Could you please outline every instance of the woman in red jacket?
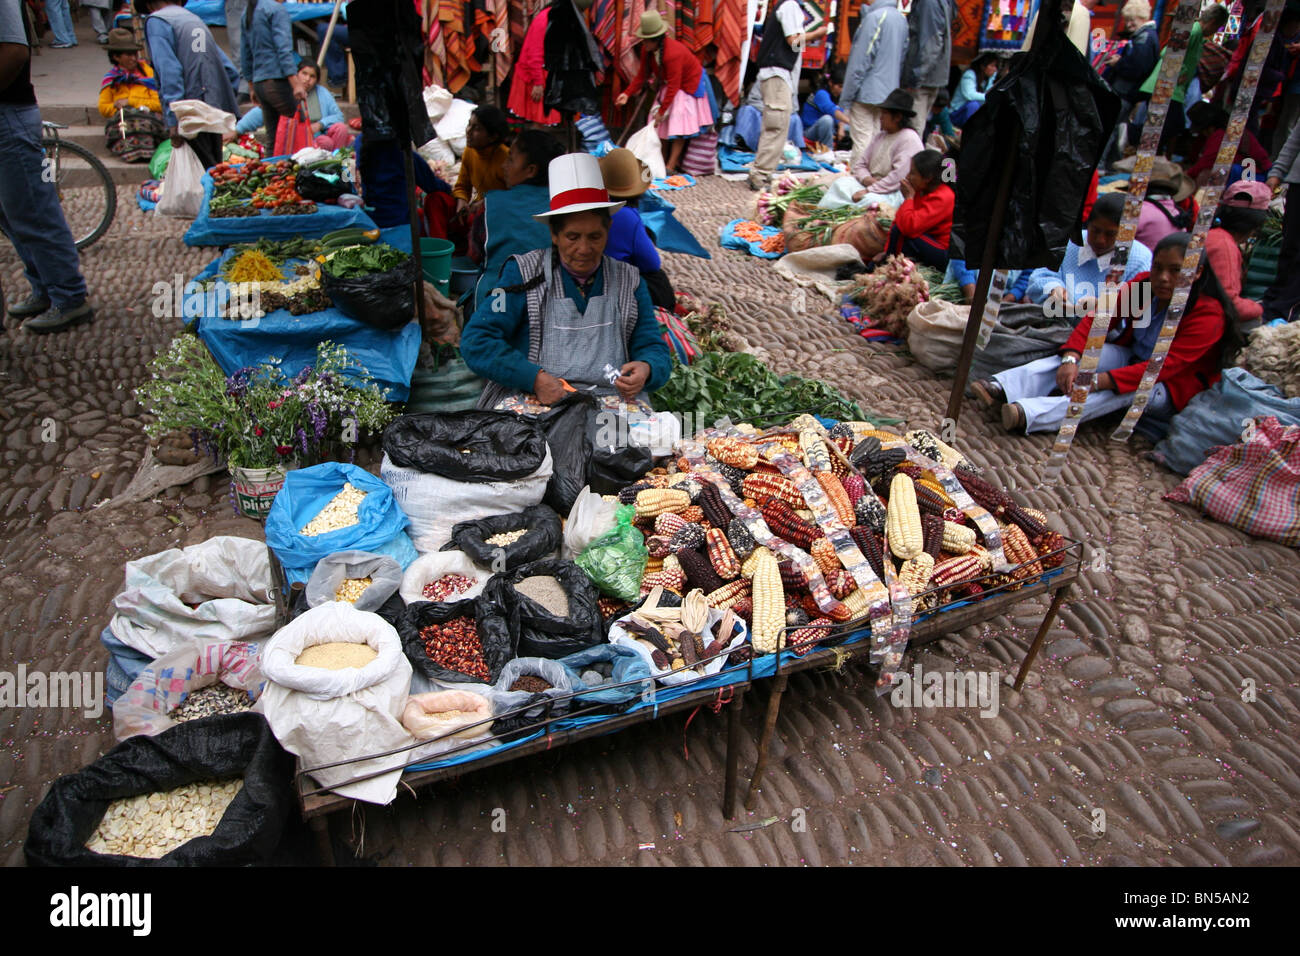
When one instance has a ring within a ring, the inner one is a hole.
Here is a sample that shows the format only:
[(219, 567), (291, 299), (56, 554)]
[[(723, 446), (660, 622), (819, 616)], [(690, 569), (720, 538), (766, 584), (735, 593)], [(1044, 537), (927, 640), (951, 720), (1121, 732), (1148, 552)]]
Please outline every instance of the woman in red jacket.
[(657, 101), (662, 112), (657, 129), (659, 138), (670, 142), (665, 162), (669, 174), (680, 174), (680, 162), (688, 141), (708, 129), (715, 121), (709, 98), (708, 78), (700, 62), (686, 45), (667, 35), (667, 25), (658, 12), (652, 10), (643, 14), (639, 28), (634, 35), (642, 41), (640, 69), (628, 89), (617, 98), (616, 105), (623, 106), (653, 78), (662, 84)]
[(546, 109), (542, 103), (547, 77), (544, 58), (544, 42), (550, 11), (549, 5), (536, 13), (529, 25), (523, 39), (512, 79), (507, 107), (515, 117), (537, 126), (557, 126), (561, 119), (558, 111)]
[[(1154, 252), (1151, 273), (1138, 275), (1119, 290), (1119, 307), (1108, 332), (1091, 393), (1087, 397), (1082, 419), (1089, 420), (1130, 406), (1164, 322), (1166, 308), (1175, 291), (1190, 235), (1176, 232), (1159, 241)], [(1144, 415), (1165, 420), (1184, 407), (1193, 396), (1217, 382), (1222, 367), (1232, 363), (1242, 341), (1235, 310), (1205, 257)], [(1063, 421), (1093, 318), (1089, 314), (1077, 326), (1058, 356), (1051, 356), (1000, 373), (971, 385), (979, 403), (988, 409), (1001, 402), (1001, 420), (1007, 431), (1056, 431)], [(1137, 322), (1127, 313), (1137, 313)]]
[(936, 150), (926, 149), (912, 156), (910, 170), (901, 187), (905, 200), (897, 209), (884, 252), (878, 258), (900, 253), (919, 263), (940, 270), (946, 269), (956, 193), (942, 179), (942, 154)]

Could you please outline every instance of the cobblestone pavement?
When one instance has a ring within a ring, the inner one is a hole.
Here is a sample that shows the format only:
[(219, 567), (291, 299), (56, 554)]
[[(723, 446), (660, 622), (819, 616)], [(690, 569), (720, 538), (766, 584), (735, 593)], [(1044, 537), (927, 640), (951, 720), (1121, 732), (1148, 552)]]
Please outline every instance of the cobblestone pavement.
[[(1300, 563), (1292, 550), (1248, 537), (1160, 500), (1175, 478), (1142, 458), (1146, 443), (1114, 444), (1105, 429), (1085, 429), (1058, 484), (1040, 489), (1038, 471), (1050, 439), (1005, 436), (968, 406), (956, 443), (1014, 493), (1054, 516), (1057, 529), (1088, 541), (1099, 557), (1070, 595), (1023, 694), (1003, 685), (999, 715), (985, 719), (974, 709), (902, 709), (876, 698), (864, 670), (805, 673), (790, 680), (767, 779), (755, 812), (724, 822), (720, 807), (724, 720), (708, 712), (677, 717), (462, 778), (421, 796), (338, 819), (334, 828), (338, 861), (386, 864), (515, 864), (1256, 865), (1300, 862), (1300, 680)], [(203, 478), (149, 502), (105, 513), (93, 507), (127, 485), (145, 446), (131, 387), (175, 326), (150, 312), (154, 281), (199, 270), (213, 254), (181, 245), (178, 226), (141, 216), (124, 190), (113, 231), (83, 258), (100, 316), (94, 325), (44, 339), (9, 332), (0, 352), (6, 400), (0, 410), (1, 669), (102, 670), (107, 657), (97, 641), (127, 560), (222, 533), (260, 536), (260, 526), (232, 515), (222, 477)], [(868, 346), (812, 294), (808, 312), (768, 264), (716, 248), (717, 227), (752, 207), (746, 187), (714, 179), (672, 196), (682, 218), (716, 255), (711, 262), (670, 255), (667, 264), (680, 288), (725, 305), (738, 331), (769, 352), (775, 369), (824, 378), (869, 407), (919, 426), (938, 426), (948, 387), (896, 349)], [(110, 716), (91, 723), (72, 710), (0, 710), (0, 861), (19, 865), (27, 820), (51, 778), (87, 764), (111, 744)], [(926, 669), (1014, 672), (1047, 605), (1040, 599), (923, 648), (916, 658)], [(751, 768), (765, 689), (746, 698), (741, 772)], [(22, 287), (17, 259), (7, 245), (0, 253), (0, 274), (11, 297)], [(740, 834), (728, 829), (772, 817), (777, 824)], [(343, 839), (365, 834), (359, 855)]]

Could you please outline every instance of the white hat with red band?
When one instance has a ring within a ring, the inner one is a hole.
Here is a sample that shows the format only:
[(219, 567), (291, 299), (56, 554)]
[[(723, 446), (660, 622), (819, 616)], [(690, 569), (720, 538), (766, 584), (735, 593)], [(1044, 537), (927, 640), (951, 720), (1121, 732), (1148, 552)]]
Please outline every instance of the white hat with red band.
[(550, 194), (550, 208), (548, 212), (535, 215), (534, 219), (543, 220), (557, 215), (605, 209), (612, 213), (622, 208), (626, 203), (611, 201), (605, 185), (599, 162), (595, 156), (585, 153), (573, 153), (560, 156), (550, 162), (548, 171)]

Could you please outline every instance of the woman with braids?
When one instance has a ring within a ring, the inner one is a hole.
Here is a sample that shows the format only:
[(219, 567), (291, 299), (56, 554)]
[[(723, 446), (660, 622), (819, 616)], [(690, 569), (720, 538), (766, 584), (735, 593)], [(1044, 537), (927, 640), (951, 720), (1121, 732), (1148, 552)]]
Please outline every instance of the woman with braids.
[(896, 211), (884, 252), (878, 258), (900, 253), (921, 264), (940, 270), (946, 269), (955, 198), (952, 188), (942, 181), (942, 154), (935, 150), (927, 149), (913, 155), (909, 171), (900, 188), (906, 198)]
[(554, 405), (576, 387), (601, 395), (616, 395), (629, 402), (665, 384), (672, 370), (668, 348), (661, 338), (650, 295), (636, 268), (605, 256), (611, 216), (624, 204), (610, 201), (596, 157), (586, 154), (569, 154), (556, 158), (549, 166), (550, 209), (533, 217), (549, 225), (552, 246), (513, 256), (501, 269), (499, 283), (483, 294), (461, 337), (462, 356), (470, 369), (488, 381), (477, 407), (489, 410), (512, 398), (534, 399), (541, 405)]
[[(1087, 421), (1128, 407), (1146, 369), (1179, 279), (1190, 235), (1180, 231), (1163, 238), (1155, 248), (1150, 272), (1139, 275), (1119, 289), (1118, 301), (1083, 415)], [(1235, 309), (1205, 256), (1143, 417), (1164, 421), (1219, 379), (1221, 369), (1232, 364), (1243, 341)], [(1093, 318), (1085, 315), (1059, 353), (994, 375), (992, 379), (975, 381), (971, 388), (980, 404), (988, 410), (1000, 404), (1002, 425), (1009, 431), (1056, 431), (1063, 421)]]

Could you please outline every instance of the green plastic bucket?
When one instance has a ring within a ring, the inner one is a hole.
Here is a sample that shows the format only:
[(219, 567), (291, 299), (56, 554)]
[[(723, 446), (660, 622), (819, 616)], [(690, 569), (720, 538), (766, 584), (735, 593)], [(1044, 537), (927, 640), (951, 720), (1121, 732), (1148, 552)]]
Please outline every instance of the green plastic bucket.
[(439, 238), (423, 238), (419, 240), (424, 278), (436, 285), (441, 293), (447, 296), (450, 283), (454, 245), (451, 241)]

